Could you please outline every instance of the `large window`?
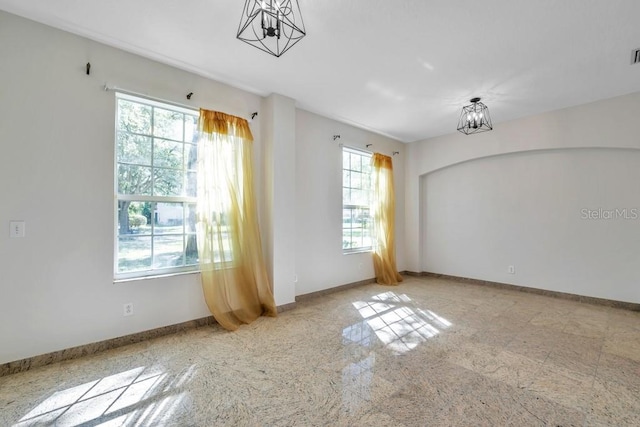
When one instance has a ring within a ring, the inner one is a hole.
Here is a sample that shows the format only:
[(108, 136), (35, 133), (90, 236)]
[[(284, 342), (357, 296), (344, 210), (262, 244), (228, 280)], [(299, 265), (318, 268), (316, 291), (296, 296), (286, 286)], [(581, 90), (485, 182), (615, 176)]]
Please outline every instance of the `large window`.
[(153, 101), (117, 93), (116, 100), (116, 252), (115, 269), (116, 277), (121, 279), (197, 269), (198, 259), (196, 243), (196, 202), (197, 178), (196, 174), (197, 158), (197, 112)]
[(346, 253), (372, 250), (370, 203), (371, 197), (371, 154), (364, 152), (343, 147), (343, 251)]

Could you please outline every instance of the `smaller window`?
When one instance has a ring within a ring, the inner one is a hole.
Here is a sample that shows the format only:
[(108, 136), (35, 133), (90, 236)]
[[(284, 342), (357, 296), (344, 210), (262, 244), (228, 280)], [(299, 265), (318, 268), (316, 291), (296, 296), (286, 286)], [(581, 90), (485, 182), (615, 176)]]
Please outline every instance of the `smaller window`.
[(343, 176), (342, 180), (343, 196), (343, 216), (342, 220), (343, 236), (343, 249), (344, 253), (368, 251), (372, 249), (372, 221), (370, 213), (371, 189), (371, 154), (369, 153), (348, 148), (343, 148)]

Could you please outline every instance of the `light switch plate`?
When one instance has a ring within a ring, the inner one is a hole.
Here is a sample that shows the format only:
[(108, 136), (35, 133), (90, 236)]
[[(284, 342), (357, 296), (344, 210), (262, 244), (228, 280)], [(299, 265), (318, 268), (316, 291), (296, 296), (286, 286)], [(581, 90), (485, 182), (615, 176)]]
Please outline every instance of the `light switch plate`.
[(13, 238), (21, 238), (25, 237), (25, 222), (23, 221), (10, 221), (10, 237)]

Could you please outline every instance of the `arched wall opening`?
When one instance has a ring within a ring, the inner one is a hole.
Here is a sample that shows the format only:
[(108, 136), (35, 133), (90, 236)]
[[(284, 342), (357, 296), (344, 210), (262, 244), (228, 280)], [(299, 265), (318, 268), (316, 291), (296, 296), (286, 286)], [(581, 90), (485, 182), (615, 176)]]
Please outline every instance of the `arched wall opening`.
[[(640, 304), (640, 169), (640, 148), (577, 147), (570, 148), (528, 150), (477, 157), (432, 170), (420, 177), (420, 201), (419, 205), (420, 265), (422, 271), (491, 281)], [(511, 265), (515, 273), (508, 272)]]

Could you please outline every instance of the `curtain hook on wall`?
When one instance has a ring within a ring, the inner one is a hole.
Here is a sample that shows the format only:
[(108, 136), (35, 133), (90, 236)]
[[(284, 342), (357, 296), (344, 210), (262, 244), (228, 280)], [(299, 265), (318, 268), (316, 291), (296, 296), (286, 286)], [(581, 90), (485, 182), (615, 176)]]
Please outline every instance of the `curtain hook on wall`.
[(400, 153), (398, 152), (400, 151), (393, 151), (392, 155), (394, 156)]
[(86, 67), (86, 75), (90, 75), (90, 70), (91, 66), (90, 62), (87, 62)]
[(366, 148), (368, 148), (374, 145), (372, 144), (366, 144)]
[(188, 100), (191, 100), (192, 95), (193, 97), (193, 92), (191, 92), (187, 94), (186, 97)]
[(255, 119), (256, 116), (258, 116), (258, 112), (253, 112), (252, 114), (251, 112), (250, 118), (251, 116), (251, 120)]
[(335, 141), (341, 138), (341, 135), (337, 134), (335, 135), (333, 135), (333, 141)]

